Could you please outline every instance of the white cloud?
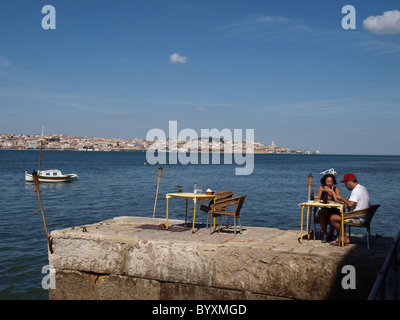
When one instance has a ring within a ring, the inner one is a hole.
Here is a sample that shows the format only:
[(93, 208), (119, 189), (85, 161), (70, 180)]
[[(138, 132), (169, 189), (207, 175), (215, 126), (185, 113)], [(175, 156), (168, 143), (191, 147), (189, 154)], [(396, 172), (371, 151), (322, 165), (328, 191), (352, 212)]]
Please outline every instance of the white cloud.
[(188, 62), (189, 62), (189, 60), (186, 56), (182, 56), (178, 53), (175, 53), (171, 55), (170, 58), (169, 62), (172, 63), (179, 63), (184, 64)]
[(375, 34), (400, 34), (400, 11), (396, 10), (391, 11), (387, 11), (382, 14), (384, 15), (372, 16), (368, 17), (363, 21), (363, 25), (366, 30)]
[(301, 19), (295, 19), (278, 16), (255, 16), (253, 17), (237, 20), (230, 23), (225, 23), (225, 24), (215, 28), (215, 31), (222, 31), (226, 33), (230, 36), (246, 35), (251, 34), (257, 37), (267, 38), (274, 37), (281, 37), (286, 34), (290, 34), (290, 38), (293, 35), (293, 31), (305, 32), (311, 30), (311, 28), (304, 24)]

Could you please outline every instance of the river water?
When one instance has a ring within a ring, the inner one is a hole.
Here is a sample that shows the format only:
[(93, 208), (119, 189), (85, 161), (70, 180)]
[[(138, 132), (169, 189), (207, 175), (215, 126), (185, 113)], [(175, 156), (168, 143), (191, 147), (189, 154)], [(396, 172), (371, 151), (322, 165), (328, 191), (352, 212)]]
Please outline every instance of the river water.
[[(349, 196), (350, 192), (339, 182), (345, 173), (353, 172), (361, 184), (368, 188), (372, 204), (381, 204), (372, 222), (372, 233), (394, 238), (400, 227), (400, 214), (397, 204), (400, 193), (400, 156), (333, 155), (301, 155), (255, 154), (254, 159), (254, 172), (249, 175), (235, 175), (235, 169), (239, 167), (234, 161), (230, 164), (162, 164), (163, 173), (160, 183), (156, 212), (156, 217), (165, 218), (165, 193), (176, 191), (178, 185), (183, 185), (183, 192), (192, 192), (194, 183), (213, 190), (233, 190), (236, 195), (247, 195), (241, 214), (242, 225), (298, 230), (300, 226), (300, 210), (298, 203), (306, 201), (308, 193), (307, 180), (309, 174), (314, 175), (312, 190), (317, 191), (322, 171), (333, 167), (338, 172), (337, 179), (342, 195)], [(44, 151), (41, 169), (58, 169), (65, 173), (77, 173), (80, 178), (70, 183), (41, 184), (41, 195), (48, 231), (99, 222), (119, 216), (135, 216), (152, 217), (156, 190), (159, 165), (147, 164), (146, 153), (122, 152), (96, 152)], [(48, 292), (42, 288), (41, 281), (46, 274), (41, 269), (47, 265), (47, 243), (35, 186), (24, 181), (24, 170), (30, 172), (37, 167), (39, 152), (34, 150), (0, 150), (0, 295), (0, 299), (48, 299)], [(184, 208), (183, 199), (170, 201), (170, 218), (183, 219)]]

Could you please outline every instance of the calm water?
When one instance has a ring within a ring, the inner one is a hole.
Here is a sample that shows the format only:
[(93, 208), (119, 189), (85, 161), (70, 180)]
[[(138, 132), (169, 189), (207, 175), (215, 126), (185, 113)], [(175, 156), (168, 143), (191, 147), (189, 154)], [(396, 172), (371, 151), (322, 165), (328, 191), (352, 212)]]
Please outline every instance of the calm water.
[[(340, 179), (346, 172), (354, 172), (360, 183), (368, 188), (372, 203), (382, 204), (373, 221), (372, 234), (394, 237), (400, 227), (400, 213), (398, 207), (400, 191), (400, 157), (392, 156), (295, 155), (255, 155), (255, 168), (253, 174), (248, 176), (235, 176), (236, 165), (164, 165), (157, 204), (156, 217), (165, 217), (165, 193), (175, 192), (178, 184), (183, 185), (183, 191), (192, 192), (195, 181), (205, 189), (222, 190), (234, 190), (236, 195), (248, 194), (242, 211), (242, 224), (246, 225), (298, 230), (300, 223), (300, 210), (297, 204), (306, 200), (308, 192), (307, 178), (310, 173), (314, 175), (313, 190), (317, 190), (322, 171), (334, 167)], [(59, 169), (65, 173), (77, 173), (81, 178), (71, 183), (41, 184), (41, 195), (49, 231), (97, 222), (123, 215), (152, 217), (157, 181), (158, 165), (145, 165), (146, 153), (71, 152), (47, 151), (43, 154), (42, 169)], [(47, 264), (47, 243), (39, 205), (33, 183), (24, 183), (24, 171), (36, 168), (39, 155), (37, 151), (0, 151), (0, 202), (0, 299), (47, 299), (49, 293), (41, 287), (41, 280), (46, 275), (41, 273), (41, 268)], [(170, 218), (183, 219), (184, 207), (181, 200), (170, 201)], [(337, 183), (343, 195), (351, 194), (342, 183)]]

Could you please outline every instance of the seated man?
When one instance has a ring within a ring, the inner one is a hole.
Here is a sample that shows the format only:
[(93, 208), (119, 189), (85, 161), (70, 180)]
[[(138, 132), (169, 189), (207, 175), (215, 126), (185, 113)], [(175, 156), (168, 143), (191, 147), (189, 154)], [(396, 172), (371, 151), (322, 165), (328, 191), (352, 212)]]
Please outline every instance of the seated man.
[[(346, 188), (351, 191), (351, 194), (349, 200), (339, 195), (337, 198), (345, 203), (351, 211), (366, 209), (370, 207), (370, 199), (368, 191), (365, 187), (359, 184), (354, 174), (349, 173), (344, 176), (344, 178), (340, 181), (345, 184)], [(339, 235), (341, 224), (341, 215), (337, 214), (333, 214), (330, 219), (331, 225), (337, 230), (337, 234)], [(349, 244), (350, 240), (345, 233), (344, 236), (344, 242)], [(338, 244), (338, 239), (330, 243), (332, 244)], [(361, 216), (357, 219), (362, 220), (366, 218)]]

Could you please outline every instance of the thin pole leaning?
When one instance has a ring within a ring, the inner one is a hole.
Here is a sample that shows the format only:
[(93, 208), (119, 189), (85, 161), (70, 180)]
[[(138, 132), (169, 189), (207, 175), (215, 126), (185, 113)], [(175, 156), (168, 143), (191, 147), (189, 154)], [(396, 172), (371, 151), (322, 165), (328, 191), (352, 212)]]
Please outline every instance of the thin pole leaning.
[(33, 179), (35, 185), (38, 197), (40, 207), (43, 220), (48, 244), (49, 249), (52, 254), (53, 252), (53, 251), (50, 238), (48, 232), (44, 214), (40, 193), (39, 182), (38, 176), (36, 172), (32, 173)]
[(155, 217), (155, 213), (157, 200), (159, 187), (160, 181), (162, 175), (162, 171), (163, 171), (162, 167), (159, 167), (158, 172), (158, 178), (156, 194), (153, 213), (153, 218)]

